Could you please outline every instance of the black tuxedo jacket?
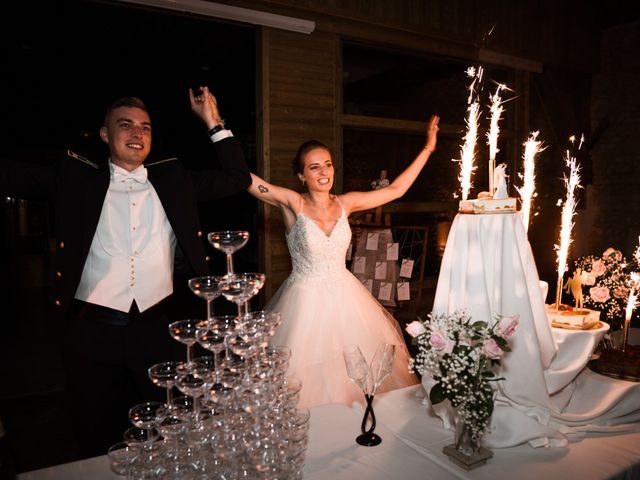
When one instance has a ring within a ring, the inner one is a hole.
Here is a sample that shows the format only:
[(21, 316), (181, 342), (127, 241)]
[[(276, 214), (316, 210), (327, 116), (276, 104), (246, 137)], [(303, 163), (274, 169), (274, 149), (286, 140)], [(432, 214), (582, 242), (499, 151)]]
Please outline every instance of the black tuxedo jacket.
[[(4, 162), (4, 167), (0, 173), (0, 190), (3, 195), (21, 198), (46, 200), (52, 203), (54, 208), (56, 248), (54, 280), (54, 303), (64, 311), (69, 307), (77, 289), (85, 262), (95, 233), (110, 179), (108, 162), (98, 165), (70, 151), (67, 158), (55, 165), (18, 164)], [(147, 164), (148, 178), (158, 195), (177, 239), (177, 248), (182, 252), (187, 267), (193, 275), (205, 275), (208, 271), (205, 255), (204, 241), (198, 218), (197, 205), (198, 200), (211, 200), (236, 193), (246, 189), (252, 183), (239, 141), (232, 136), (214, 143), (220, 165), (220, 169), (194, 172), (187, 171), (177, 159), (168, 159)]]

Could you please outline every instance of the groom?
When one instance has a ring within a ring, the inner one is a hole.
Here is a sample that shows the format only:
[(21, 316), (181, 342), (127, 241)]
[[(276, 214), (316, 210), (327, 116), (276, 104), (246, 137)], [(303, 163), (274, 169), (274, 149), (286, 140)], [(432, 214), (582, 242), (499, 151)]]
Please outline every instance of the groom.
[(96, 163), (70, 152), (70, 157), (56, 165), (27, 165), (11, 164), (0, 173), (0, 192), (4, 195), (48, 200), (54, 206), (56, 248), (54, 278), (54, 305), (67, 316), (65, 359), (69, 404), (81, 456), (104, 455), (109, 445), (122, 440), (123, 431), (130, 426), (127, 413), (134, 404), (162, 397), (162, 390), (151, 384), (146, 371), (152, 364), (172, 359), (175, 341), (169, 337), (167, 307), (174, 291), (173, 275), (178, 263), (192, 276), (208, 274), (202, 232), (199, 225), (197, 206), (198, 200), (211, 200), (245, 190), (251, 181), (239, 143), (221, 121), (215, 98), (205, 86), (198, 93), (188, 90), (192, 111), (205, 123), (219, 159), (220, 168), (194, 173), (187, 171), (176, 158), (145, 164), (152, 143), (152, 124), (146, 107), (140, 99), (133, 97), (120, 98), (108, 108), (99, 134), (111, 153), (108, 162)]

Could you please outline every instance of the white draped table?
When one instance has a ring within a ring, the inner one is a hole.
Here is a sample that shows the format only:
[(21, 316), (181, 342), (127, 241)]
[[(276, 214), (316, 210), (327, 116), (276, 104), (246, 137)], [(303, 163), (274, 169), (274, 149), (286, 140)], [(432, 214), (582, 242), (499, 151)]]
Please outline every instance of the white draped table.
[[(640, 433), (628, 433), (617, 435), (590, 434), (564, 449), (534, 449), (524, 446), (494, 450), (494, 457), (485, 465), (468, 472), (457, 467), (442, 452), (442, 448), (453, 441), (452, 433), (442, 428), (440, 420), (430, 415), (427, 407), (422, 402), (420, 385), (381, 394), (374, 403), (378, 425), (376, 431), (384, 441), (377, 447), (363, 447), (355, 443), (363, 413), (361, 405), (352, 409), (342, 405), (328, 405), (312, 408), (311, 413), (310, 437), (303, 477), (308, 480), (383, 480), (466, 479), (493, 480), (507, 477), (513, 480), (531, 480), (567, 478), (582, 478), (591, 480), (640, 478)], [(110, 472), (106, 455), (94, 458), (20, 474), (18, 480), (114, 480), (122, 478)]]
[[(593, 350), (608, 328), (606, 324), (594, 331), (571, 331), (552, 328), (546, 313), (535, 262), (519, 212), (510, 214), (474, 215), (458, 214), (454, 220), (447, 242), (437, 286), (433, 309), (434, 313), (450, 313), (464, 308), (475, 320), (489, 320), (500, 314), (520, 314), (520, 326), (510, 342), (512, 350), (502, 360), (502, 376), (506, 379), (499, 383), (491, 433), (484, 438), (489, 447), (508, 447), (528, 442), (533, 446), (566, 446), (571, 435), (583, 435), (585, 431), (618, 431), (622, 429), (638, 429), (640, 417), (640, 384), (616, 380), (596, 374), (585, 368)], [(435, 409), (446, 425), (451, 423), (450, 412), (440, 406)]]

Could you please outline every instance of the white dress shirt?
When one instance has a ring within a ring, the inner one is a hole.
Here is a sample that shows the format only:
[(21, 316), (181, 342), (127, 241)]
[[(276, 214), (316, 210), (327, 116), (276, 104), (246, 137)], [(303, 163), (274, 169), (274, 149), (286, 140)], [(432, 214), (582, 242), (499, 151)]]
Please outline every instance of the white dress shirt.
[(130, 173), (109, 161), (111, 176), (98, 224), (75, 297), (77, 299), (125, 312), (129, 311), (134, 299), (141, 312), (156, 304), (173, 292), (172, 276), (176, 239), (156, 191), (146, 177), (146, 169), (142, 165)]

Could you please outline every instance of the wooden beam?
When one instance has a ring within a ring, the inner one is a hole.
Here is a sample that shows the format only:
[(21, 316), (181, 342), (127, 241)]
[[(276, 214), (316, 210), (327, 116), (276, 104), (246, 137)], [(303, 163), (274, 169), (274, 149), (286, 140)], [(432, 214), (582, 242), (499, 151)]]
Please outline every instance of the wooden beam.
[[(426, 122), (405, 120), (384, 117), (380, 117), (346, 114), (341, 114), (339, 118), (340, 125), (344, 128), (351, 128), (363, 130), (373, 130), (383, 132), (390, 132), (410, 134), (425, 134)], [(439, 134), (447, 136), (458, 136), (465, 130), (465, 126), (460, 124), (445, 124), (439, 123)], [(499, 135), (503, 138), (517, 138), (518, 134), (515, 130), (509, 129), (502, 129)], [(479, 136), (484, 135), (485, 129), (479, 129)]]
[[(431, 202), (392, 202), (384, 205), (382, 208), (383, 213), (441, 213), (454, 212), (458, 210), (458, 201), (453, 201), (443, 202), (433, 201)], [(375, 209), (357, 212), (356, 217), (366, 213), (375, 213)]]
[(540, 61), (534, 60), (507, 54), (491, 50), (480, 48), (478, 52), (478, 61), (499, 66), (504, 66), (520, 70), (537, 73), (542, 73), (543, 69), (543, 63)]
[[(415, 121), (395, 119), (391, 118), (346, 114), (339, 115), (339, 120), (342, 127), (355, 128), (367, 130), (373, 130), (404, 133), (417, 133), (424, 134), (426, 126), (426, 121)], [(439, 124), (439, 132), (442, 134), (458, 134), (464, 127), (461, 125), (449, 125)]]

